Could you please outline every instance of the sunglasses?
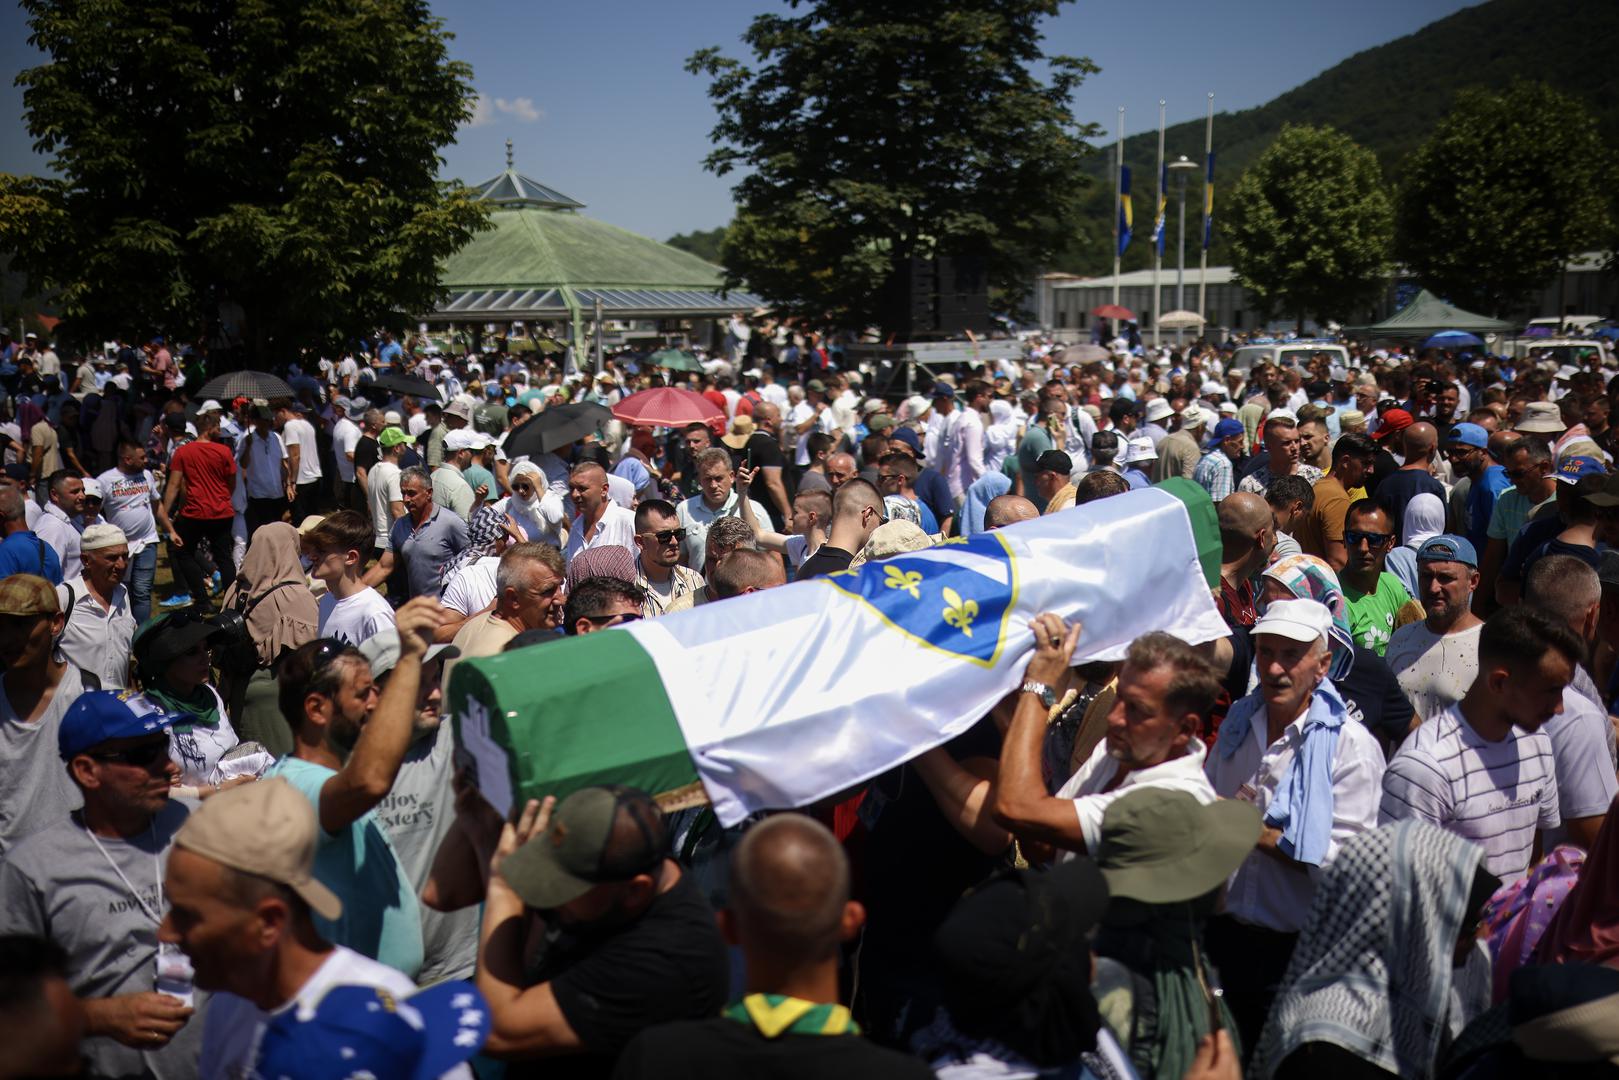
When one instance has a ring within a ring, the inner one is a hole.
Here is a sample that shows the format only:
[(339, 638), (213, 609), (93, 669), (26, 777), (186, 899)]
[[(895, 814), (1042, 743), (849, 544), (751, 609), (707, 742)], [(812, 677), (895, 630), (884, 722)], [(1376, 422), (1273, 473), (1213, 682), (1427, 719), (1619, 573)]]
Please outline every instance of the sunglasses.
[(533, 486), (529, 484), (519, 483), (514, 483), (512, 486), (513, 491), (526, 496), (532, 494), (534, 490)]
[(165, 741), (153, 741), (120, 750), (95, 753), (88, 755), (98, 761), (120, 763), (139, 768), (147, 768), (160, 761), (167, 763), (169, 759), (169, 743)]
[(594, 616), (580, 616), (595, 626), (617, 626), (640, 620), (641, 615), (633, 613), (625, 614)]
[(679, 541), (683, 542), (687, 536), (687, 530), (682, 528), (643, 532), (639, 536), (655, 538), (658, 543), (665, 544)]
[(1356, 546), (1363, 542), (1369, 543), (1372, 547), (1379, 547), (1388, 543), (1393, 539), (1393, 535), (1389, 534), (1356, 530), (1345, 530), (1344, 537), (1346, 545), (1351, 547)]

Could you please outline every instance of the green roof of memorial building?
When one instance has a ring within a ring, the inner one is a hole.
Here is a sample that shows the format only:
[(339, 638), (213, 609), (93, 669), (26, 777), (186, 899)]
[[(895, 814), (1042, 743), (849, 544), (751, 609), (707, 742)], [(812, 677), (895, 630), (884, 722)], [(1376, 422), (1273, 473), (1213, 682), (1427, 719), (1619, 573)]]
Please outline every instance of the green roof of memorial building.
[(507, 169), (475, 188), (480, 200), (492, 204), (489, 227), (446, 260), (439, 280), (449, 293), (432, 314), (441, 318), (531, 318), (564, 317), (592, 310), (599, 299), (606, 314), (617, 317), (717, 316), (762, 306), (761, 298), (741, 291), (723, 292), (724, 270), (694, 255), (579, 213), (585, 204), (515, 170), (508, 145)]

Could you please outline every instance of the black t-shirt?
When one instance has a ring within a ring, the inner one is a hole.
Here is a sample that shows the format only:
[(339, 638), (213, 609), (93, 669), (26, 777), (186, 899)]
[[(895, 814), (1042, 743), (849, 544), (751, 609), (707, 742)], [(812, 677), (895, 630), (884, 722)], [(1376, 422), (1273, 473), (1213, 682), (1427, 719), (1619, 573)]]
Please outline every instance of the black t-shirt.
[(816, 552), (808, 557), (801, 566), (794, 580), (801, 581), (848, 569), (854, 557), (852, 553), (823, 544)]
[(1367, 729), (1378, 735), (1391, 746), (1397, 747), (1408, 733), (1414, 710), (1385, 660), (1374, 651), (1357, 644), (1354, 650), (1354, 662), (1351, 672), (1344, 678), (1333, 683), (1347, 704), (1350, 719), (1359, 719)]
[(380, 447), (376, 439), (369, 435), (362, 435), (355, 448), (354, 455), (354, 464), (357, 469), (369, 470), (375, 466), (380, 459)]
[(1375, 497), (1384, 480), (1399, 470), (1400, 464), (1388, 450), (1380, 447), (1375, 456), (1373, 468), (1371, 475), (1366, 481), (1364, 486), (1370, 497)]
[(626, 1047), (613, 1074), (616, 1080), (710, 1080), (723, 1077), (800, 1080), (930, 1080), (933, 1071), (920, 1059), (880, 1047), (857, 1035), (815, 1035), (787, 1033), (768, 1040), (751, 1025), (721, 1017), (664, 1025), (643, 1032)]
[[(767, 468), (785, 469), (786, 462), (775, 436), (767, 432), (757, 431), (749, 439), (743, 451), (744, 463), (751, 461), (751, 466), (758, 471)], [(773, 530), (777, 532), (784, 531), (785, 522), (772, 496), (764, 475), (760, 472), (749, 487), (748, 496), (766, 509), (771, 519)], [(783, 474), (783, 485), (787, 481)]]
[[(868, 923), (863, 951), (870, 957), (897, 954), (913, 964), (931, 968), (933, 958), (932, 935), (962, 894), (997, 870), (1002, 857), (983, 854), (944, 817), (922, 778), (908, 764), (878, 777), (868, 793), (860, 815), (869, 821), (865, 864)], [(956, 762), (974, 758), (999, 759), (1002, 736), (993, 719), (986, 717), (944, 746)]]
[(1405, 508), (1418, 493), (1429, 493), (1435, 495), (1443, 507), (1447, 501), (1444, 486), (1426, 471), (1402, 468), (1384, 479), (1377, 485), (1374, 497), (1378, 504), (1386, 510), (1391, 519), (1396, 543), (1401, 541)]
[[(560, 1010), (585, 1047), (585, 1054), (535, 1061), (532, 1075), (550, 1080), (605, 1075), (618, 1054), (639, 1031), (657, 1024), (713, 1016), (726, 1004), (729, 979), (728, 957), (710, 905), (690, 875), (684, 873), (675, 886), (660, 895), (637, 921), (604, 936), (581, 936), (564, 932), (547, 942), (530, 984), (550, 982)], [(508, 1071), (513, 1077), (526, 1074), (521, 1069)]]

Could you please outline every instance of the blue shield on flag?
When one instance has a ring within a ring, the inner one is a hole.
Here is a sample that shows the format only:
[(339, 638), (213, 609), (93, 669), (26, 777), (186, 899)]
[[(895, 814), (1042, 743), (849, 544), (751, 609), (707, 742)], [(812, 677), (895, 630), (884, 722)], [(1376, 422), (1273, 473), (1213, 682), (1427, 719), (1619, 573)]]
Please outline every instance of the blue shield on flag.
[(889, 626), (923, 646), (939, 650), (987, 668), (997, 663), (1005, 641), (1008, 621), (1018, 596), (1016, 556), (992, 531), (964, 540), (952, 540), (921, 551), (902, 554), (823, 578), (836, 589), (868, 604)]

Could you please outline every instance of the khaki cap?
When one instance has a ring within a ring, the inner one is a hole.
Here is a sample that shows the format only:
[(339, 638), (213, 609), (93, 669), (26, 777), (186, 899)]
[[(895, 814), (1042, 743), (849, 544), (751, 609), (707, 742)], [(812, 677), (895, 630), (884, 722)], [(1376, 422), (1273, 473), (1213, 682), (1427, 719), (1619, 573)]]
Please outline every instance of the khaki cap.
[(34, 574), (15, 574), (0, 580), (0, 615), (26, 616), (53, 615), (59, 612), (58, 597), (54, 586), (44, 578)]
[(312, 868), (320, 836), (315, 809), (307, 798), (283, 779), (273, 778), (248, 783), (213, 795), (192, 812), (174, 838), (177, 845), (235, 870), (261, 877), (290, 888), (324, 919), (335, 920), (342, 914), (342, 903), (333, 892), (313, 877)]

